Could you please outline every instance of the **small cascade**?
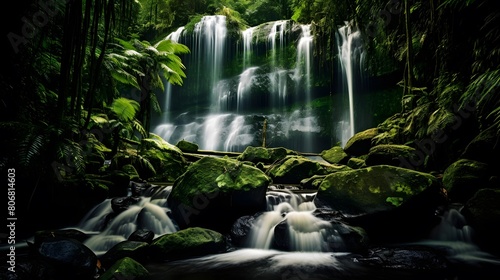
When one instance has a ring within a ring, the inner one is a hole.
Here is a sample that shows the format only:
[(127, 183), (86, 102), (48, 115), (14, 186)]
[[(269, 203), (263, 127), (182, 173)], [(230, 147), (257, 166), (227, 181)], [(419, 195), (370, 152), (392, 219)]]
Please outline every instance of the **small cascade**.
[(237, 107), (236, 111), (239, 112), (244, 107), (245, 103), (245, 94), (249, 92), (251, 88), (254, 83), (254, 78), (255, 78), (254, 74), (258, 67), (250, 67), (245, 70), (240, 76), (239, 82), (237, 90)]
[(274, 22), (274, 23), (268, 36), (268, 51), (270, 55), (270, 72), (269, 70), (270, 92), (271, 104), (276, 108), (281, 108), (284, 104), (288, 87), (287, 89), (288, 70), (282, 68), (282, 64), (284, 57), (284, 47), (286, 44), (285, 32), (287, 27), (288, 21), (283, 20)]
[(347, 94), (348, 103), (347, 110), (343, 113), (342, 120), (340, 124), (339, 138), (341, 139), (342, 146), (356, 133), (355, 124), (355, 96), (361, 80), (363, 71), (362, 67), (364, 63), (365, 56), (360, 31), (350, 23), (346, 23), (346, 25), (339, 28), (337, 34), (338, 51), (342, 76), (343, 92)]
[[(297, 91), (301, 90), (303, 95), (305, 95), (304, 99), (307, 104), (311, 101), (311, 70), (312, 52), (312, 48), (313, 38), (311, 34), (311, 25), (301, 25), (302, 33), (301, 37), (299, 40), (297, 48), (297, 59), (295, 73), (295, 77), (296, 87)], [(310, 133), (306, 133), (304, 141), (305, 151), (312, 151), (312, 136)], [(304, 125), (307, 127), (313, 127), (311, 112), (306, 112), (307, 116), (303, 119), (307, 122)], [(301, 94), (298, 91), (297, 95)]]
[(461, 242), (472, 243), (473, 230), (467, 223), (464, 217), (457, 209), (451, 209), (446, 211), (441, 218), (441, 222), (434, 228), (429, 237), (434, 240), (446, 241), (450, 241), (454, 242), (456, 241)]
[(289, 241), (288, 248), (290, 251), (313, 252), (320, 252), (324, 251), (326, 230), (331, 228), (331, 224), (314, 216), (313, 213), (316, 208), (312, 201), (306, 201), (305, 197), (297, 194), (277, 192), (269, 192), (267, 195), (268, 207), (268, 211), (257, 218), (251, 231), (249, 237), (249, 247), (259, 249), (272, 249), (275, 236), (275, 228), (280, 224), (285, 223)]
[(97, 234), (85, 241), (85, 245), (97, 253), (106, 251), (118, 243), (127, 239), (132, 233), (138, 229), (147, 229), (153, 231), (156, 236), (177, 231), (177, 225), (166, 215), (170, 211), (166, 206), (166, 199), (172, 187), (170, 186), (161, 189), (153, 194), (146, 194), (138, 199), (137, 203), (131, 206), (126, 210), (118, 214), (114, 218), (114, 212), (111, 205), (111, 199), (106, 200), (94, 207), (82, 220), (78, 225), (78, 229), (88, 232), (96, 232)]
[(460, 264), (475, 265), (479, 266), (485, 264), (500, 267), (500, 259), (488, 253), (481, 250), (474, 241), (474, 230), (468, 223), (464, 216), (460, 213), (460, 209), (450, 208), (441, 215), (441, 222), (429, 233), (429, 239), (419, 243), (443, 250), (445, 248), (449, 260)]
[(243, 47), (243, 68), (244, 72), (251, 64), (252, 52), (252, 46), (253, 33), (255, 29), (255, 27), (250, 27), (240, 33), (242, 33)]
[(283, 52), (282, 51), (286, 43), (285, 40), (285, 31), (287, 27), (288, 21), (284, 20), (276, 21), (273, 25), (269, 34), (268, 37), (269, 50), (271, 57), (272, 68), (276, 67), (279, 61), (281, 61), (282, 56)]
[[(163, 123), (167, 123), (169, 120), (169, 113), (171, 108), (172, 90), (172, 84), (170, 83), (166, 83), (165, 92), (165, 98), (164, 107), (163, 111), (164, 111), (163, 117), (164, 115)], [(170, 40), (174, 42), (179, 42), (179, 40), (181, 36), (185, 29), (184, 27), (179, 27), (176, 31), (169, 34), (165, 39)]]
[[(227, 31), (226, 24), (226, 16), (215, 15), (213, 16), (204, 16), (201, 21), (195, 24), (193, 36), (194, 40), (192, 48), (193, 60), (196, 64), (197, 70), (197, 91), (198, 95), (210, 94), (212, 100), (211, 104), (218, 104), (219, 95), (215, 90), (216, 86), (222, 75), (222, 65), (225, 48)], [(208, 89), (212, 92), (203, 92)], [(219, 111), (219, 108), (214, 108), (218, 111)]]

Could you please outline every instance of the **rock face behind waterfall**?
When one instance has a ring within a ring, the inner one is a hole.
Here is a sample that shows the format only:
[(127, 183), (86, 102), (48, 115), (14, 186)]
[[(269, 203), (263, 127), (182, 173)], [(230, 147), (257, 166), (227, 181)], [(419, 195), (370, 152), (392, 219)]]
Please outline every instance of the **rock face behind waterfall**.
[(181, 229), (189, 227), (198, 226), (223, 232), (229, 229), (233, 222), (239, 217), (261, 211), (266, 209), (266, 191), (271, 179), (260, 170), (252, 166), (246, 165), (236, 160), (225, 158), (205, 157), (191, 165), (186, 172), (175, 181), (172, 191), (168, 199), (168, 204), (176, 221)]
[(439, 181), (432, 175), (403, 168), (385, 165), (380, 165), (356, 170), (334, 173), (326, 176), (319, 188), (315, 201), (318, 206), (329, 206), (345, 215), (350, 224), (362, 227), (366, 230), (371, 239), (382, 241), (408, 241), (424, 237), (435, 224), (435, 213), (438, 207), (447, 203), (446, 195)]

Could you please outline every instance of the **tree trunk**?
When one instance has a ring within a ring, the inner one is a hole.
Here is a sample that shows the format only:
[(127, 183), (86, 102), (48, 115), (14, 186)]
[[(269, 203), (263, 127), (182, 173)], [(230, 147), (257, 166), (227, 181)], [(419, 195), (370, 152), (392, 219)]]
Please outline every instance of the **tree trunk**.
[(405, 9), (405, 25), (406, 29), (407, 45), (407, 80), (406, 85), (408, 89), (407, 93), (410, 94), (412, 93), (412, 87), (413, 85), (412, 81), (413, 73), (412, 69), (413, 67), (412, 58), (413, 54), (412, 45), (412, 37), (410, 21), (410, 7), (407, 0), (404, 1)]

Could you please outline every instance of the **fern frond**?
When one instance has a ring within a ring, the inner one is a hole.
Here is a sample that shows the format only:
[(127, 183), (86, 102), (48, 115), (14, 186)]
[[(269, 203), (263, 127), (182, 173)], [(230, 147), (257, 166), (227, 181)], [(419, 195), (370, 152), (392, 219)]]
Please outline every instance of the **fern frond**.
[(111, 110), (117, 115), (120, 120), (127, 121), (131, 121), (135, 116), (140, 107), (139, 103), (137, 101), (126, 98), (121, 97), (114, 100), (111, 106)]
[(143, 138), (146, 138), (148, 135), (147, 131), (145, 129), (140, 122), (136, 119), (135, 118), (132, 122), (132, 124), (133, 128), (139, 132)]

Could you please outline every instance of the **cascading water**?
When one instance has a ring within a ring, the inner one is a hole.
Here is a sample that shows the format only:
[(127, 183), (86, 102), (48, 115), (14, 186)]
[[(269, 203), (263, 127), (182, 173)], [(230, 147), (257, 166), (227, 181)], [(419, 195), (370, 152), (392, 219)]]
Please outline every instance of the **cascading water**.
[(251, 231), (248, 245), (250, 248), (267, 249), (272, 249), (272, 245), (275, 237), (275, 227), (281, 223), (285, 223), (289, 241), (289, 248), (291, 251), (314, 252), (319, 252), (326, 251), (327, 245), (325, 240), (326, 230), (331, 228), (331, 224), (312, 215), (316, 207), (312, 201), (306, 201), (304, 197), (298, 194), (277, 192), (268, 192), (267, 196), (268, 206), (268, 211), (257, 218)]
[[(204, 16), (190, 35), (186, 30), (178, 32), (178, 42), (187, 45), (192, 52), (182, 58), (186, 68), (186, 78), (183, 86), (169, 86), (177, 92), (165, 106), (172, 111), (172, 118), (162, 118), (152, 132), (174, 144), (181, 140), (193, 141), (203, 150), (242, 151), (248, 145), (261, 146), (264, 119), (267, 121), (266, 144), (274, 146), (282, 146), (302, 152), (319, 152), (330, 145), (322, 138), (314, 138), (310, 135), (319, 135), (320, 129), (316, 115), (304, 106), (291, 112), (290, 107), (311, 102), (311, 78), (312, 36), (308, 25), (298, 25), (289, 21), (278, 21), (255, 27), (251, 27), (241, 32), (241, 52), (233, 50), (234, 45), (230, 44), (234, 39), (227, 35), (224, 16)], [(290, 44), (296, 44), (297, 58), (295, 64), (288, 59), (292, 56)], [(236, 65), (242, 68), (240, 74), (228, 73), (228, 68), (234, 67), (235, 61), (241, 62)], [(324, 141), (324, 147), (313, 141)], [(173, 112), (177, 112), (177, 117), (173, 117)], [(295, 30), (302, 30), (301, 34)]]
[(348, 110), (344, 112), (341, 120), (339, 126), (338, 136), (343, 147), (347, 142), (356, 132), (355, 123), (355, 103), (354, 99), (362, 79), (363, 67), (365, 56), (361, 39), (361, 32), (351, 23), (346, 23), (346, 25), (339, 28), (337, 34), (337, 39), (339, 59), (342, 76), (343, 91), (347, 94)]
[(237, 90), (237, 107), (236, 111), (239, 112), (245, 105), (245, 103), (246, 94), (248, 94), (254, 82), (255, 78), (255, 73), (258, 68), (259, 67), (248, 67), (240, 76), (239, 82)]
[[(211, 90), (211, 92), (204, 92), (199, 88), (200, 92), (197, 94), (210, 94), (212, 100), (211, 104), (218, 104), (219, 97), (218, 93), (214, 91), (217, 82), (221, 79), (222, 73), (223, 62), (227, 31), (226, 24), (226, 16), (215, 15), (217, 16), (205, 16), (195, 25), (194, 32), (194, 45), (192, 51), (194, 57), (194, 61), (198, 62), (198, 73), (197, 77), (199, 85), (206, 85), (206, 89)], [(219, 108), (214, 108), (215, 112), (221, 111)]]
[(155, 233), (155, 237), (168, 233), (176, 232), (178, 229), (174, 221), (169, 218), (167, 214), (170, 210), (166, 206), (166, 201), (172, 187), (169, 186), (158, 189), (153, 187), (151, 190), (156, 190), (156, 193), (148, 193), (138, 198), (136, 203), (114, 217), (111, 199), (107, 199), (93, 208), (82, 220), (77, 228), (83, 231), (98, 233), (85, 241), (85, 245), (97, 253), (105, 252), (118, 243), (127, 239), (132, 233), (138, 229), (148, 229)]
[(243, 50), (243, 70), (247, 69), (251, 63), (252, 51), (252, 45), (253, 35), (255, 28), (256, 27), (250, 27), (243, 31), (242, 30)]
[[(296, 90), (302, 90), (305, 97), (306, 104), (311, 101), (311, 74), (312, 48), (313, 38), (311, 34), (311, 25), (301, 25), (302, 33), (301, 37), (299, 40), (297, 50), (297, 59), (295, 72), (294, 77), (296, 84)], [(312, 112), (307, 112), (305, 119), (305, 127), (310, 128), (316, 127), (312, 123), (313, 119), (312, 116)], [(305, 145), (307, 150), (312, 150), (312, 143), (311, 134), (307, 133), (305, 139)], [(303, 86), (301, 89), (301, 85)]]
[(459, 209), (451, 208), (444, 212), (441, 218), (441, 222), (430, 232), (429, 239), (419, 243), (438, 248), (448, 248), (447, 252), (451, 261), (459, 263), (466, 263), (474, 265), (478, 265), (482, 263), (492, 264), (496, 266), (500, 266), (500, 260), (488, 253), (481, 250), (474, 242), (474, 230), (468, 223), (464, 216), (461, 214)]
[[(168, 83), (166, 83), (165, 92), (165, 100), (164, 105), (165, 103), (164, 110), (164, 117), (163, 122), (166, 123), (170, 120), (169, 115), (171, 107), (172, 89), (172, 84)], [(175, 31), (170, 34), (165, 38), (174, 42), (178, 42), (185, 28), (184, 27), (180, 27)]]

